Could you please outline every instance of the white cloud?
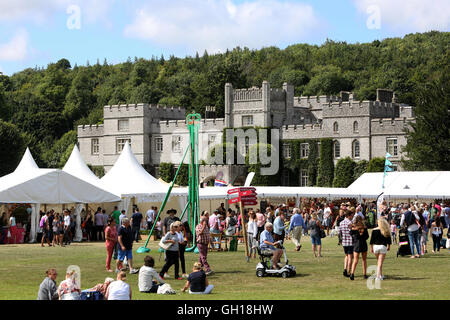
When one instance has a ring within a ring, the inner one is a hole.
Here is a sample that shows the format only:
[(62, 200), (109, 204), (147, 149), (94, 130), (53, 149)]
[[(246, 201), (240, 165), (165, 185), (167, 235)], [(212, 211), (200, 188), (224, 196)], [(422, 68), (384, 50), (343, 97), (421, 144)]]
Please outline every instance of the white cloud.
[(230, 0), (172, 0), (168, 2), (155, 0), (138, 10), (132, 23), (126, 26), (124, 32), (125, 36), (149, 40), (160, 46), (189, 48), (200, 52), (205, 49), (211, 52), (223, 51), (237, 46), (255, 48), (272, 45), (280, 46), (298, 42), (307, 38), (319, 28), (319, 22), (311, 6), (293, 1), (269, 0), (247, 1), (242, 3), (237, 3)]
[(28, 51), (28, 33), (24, 30), (19, 30), (9, 42), (0, 45), (0, 61), (21, 61), (25, 59), (27, 55)]
[(404, 32), (424, 32), (432, 30), (448, 31), (450, 26), (450, 1), (446, 0), (368, 0), (354, 0), (355, 5), (360, 13), (369, 16), (368, 9), (374, 7), (379, 9), (380, 17), (380, 28), (382, 29), (386, 27), (392, 30)]

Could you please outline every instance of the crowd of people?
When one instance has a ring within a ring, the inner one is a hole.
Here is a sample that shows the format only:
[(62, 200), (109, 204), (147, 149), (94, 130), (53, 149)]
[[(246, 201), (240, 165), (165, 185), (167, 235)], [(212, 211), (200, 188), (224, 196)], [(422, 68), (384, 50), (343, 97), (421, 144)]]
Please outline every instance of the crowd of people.
[[(207, 211), (202, 211), (199, 223), (195, 228), (195, 238), (187, 224), (180, 221), (174, 209), (169, 209), (163, 221), (157, 219), (157, 207), (152, 207), (144, 216), (135, 205), (131, 217), (116, 208), (108, 217), (100, 207), (93, 217), (88, 213), (83, 221), (84, 232), (91, 231), (100, 239), (104, 239), (106, 248), (106, 270), (112, 273), (111, 264), (112, 258), (116, 259), (116, 281), (108, 277), (105, 282), (83, 292), (100, 292), (105, 299), (132, 299), (131, 287), (126, 281), (126, 269), (131, 274), (139, 273), (138, 287), (141, 292), (156, 293), (169, 277), (168, 271), (174, 266), (174, 279), (187, 281), (181, 291), (185, 292), (188, 288), (190, 293), (210, 293), (213, 287), (208, 282), (207, 277), (214, 273), (207, 261), (208, 249), (211, 245), (212, 235), (220, 234), (240, 236), (244, 222), (247, 226), (248, 243), (250, 258), (256, 258), (257, 248), (263, 251), (272, 251), (272, 268), (277, 269), (283, 267), (279, 263), (282, 252), (279, 247), (281, 241), (291, 240), (297, 252), (301, 250), (302, 236), (310, 236), (314, 256), (318, 258), (322, 257), (322, 238), (336, 236), (338, 245), (343, 246), (344, 256), (343, 275), (353, 281), (360, 258), (362, 262), (362, 277), (367, 278), (367, 257), (368, 251), (375, 256), (377, 263), (376, 280), (384, 280), (383, 263), (392, 243), (398, 243), (398, 233), (401, 229), (408, 235), (412, 258), (419, 258), (427, 253), (428, 236), (431, 235), (433, 242), (432, 254), (439, 251), (444, 230), (449, 228), (450, 216), (450, 206), (433, 202), (432, 204), (420, 203), (383, 204), (378, 210), (375, 202), (352, 203), (348, 202), (338, 204), (316, 201), (306, 201), (301, 204), (301, 209), (296, 207), (290, 210), (283, 203), (275, 207), (269, 204), (263, 213), (260, 209), (239, 211), (239, 207), (226, 209), (223, 204), (211, 214)], [(165, 262), (158, 273), (155, 269), (155, 260), (150, 256), (145, 257), (143, 266), (138, 269), (133, 268), (133, 242), (140, 242), (139, 230), (146, 227), (149, 231), (156, 226), (155, 221), (159, 221), (160, 246), (164, 247)], [(83, 293), (77, 285), (73, 273), (67, 273), (64, 281), (56, 288), (56, 270), (50, 268), (39, 290), (38, 299), (79, 299)], [(72, 222), (69, 209), (64, 211), (62, 216), (51, 211), (41, 218), (42, 227), (49, 233), (42, 241), (53, 236), (54, 245), (70, 243)], [(187, 274), (184, 256), (185, 250), (195, 244), (199, 252), (198, 261), (194, 264), (192, 273)], [(92, 229), (88, 229), (90, 220)]]

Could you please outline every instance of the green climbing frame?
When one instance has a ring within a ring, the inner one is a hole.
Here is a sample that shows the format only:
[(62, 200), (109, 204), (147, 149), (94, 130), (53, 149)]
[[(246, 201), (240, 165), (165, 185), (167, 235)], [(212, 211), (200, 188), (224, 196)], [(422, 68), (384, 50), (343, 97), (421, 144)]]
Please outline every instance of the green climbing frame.
[(189, 174), (189, 178), (188, 201), (179, 219), (183, 219), (185, 213), (188, 213), (187, 219), (191, 233), (193, 236), (193, 245), (185, 250), (188, 252), (196, 250), (196, 239), (195, 226), (198, 224), (200, 216), (199, 185), (199, 172), (198, 149), (198, 133), (202, 116), (196, 113), (192, 113), (187, 116), (186, 121), (190, 136), (190, 143), (188, 148), (186, 149), (179, 167), (177, 170), (173, 180), (170, 185), (167, 193), (159, 210), (146, 242), (144, 246), (137, 249), (137, 253), (145, 253), (150, 251), (150, 248), (147, 248), (150, 238), (156, 225), (156, 221), (163, 211), (168, 200), (177, 176), (188, 152), (190, 149)]

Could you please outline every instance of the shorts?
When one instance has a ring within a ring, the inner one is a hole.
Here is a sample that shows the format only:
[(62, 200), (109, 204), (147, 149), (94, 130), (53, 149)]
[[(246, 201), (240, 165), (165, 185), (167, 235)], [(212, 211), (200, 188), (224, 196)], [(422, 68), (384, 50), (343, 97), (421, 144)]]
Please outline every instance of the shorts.
[(312, 245), (321, 245), (321, 238), (318, 236), (311, 236), (311, 239)]
[(119, 248), (118, 253), (118, 260), (120, 261), (124, 261), (125, 256), (128, 260), (132, 260), (132, 249), (123, 251)]
[(387, 254), (387, 247), (384, 245), (374, 245), (373, 248), (374, 253), (377, 254)]
[(353, 254), (354, 248), (353, 246), (343, 246), (344, 250), (344, 252), (346, 255), (351, 254)]

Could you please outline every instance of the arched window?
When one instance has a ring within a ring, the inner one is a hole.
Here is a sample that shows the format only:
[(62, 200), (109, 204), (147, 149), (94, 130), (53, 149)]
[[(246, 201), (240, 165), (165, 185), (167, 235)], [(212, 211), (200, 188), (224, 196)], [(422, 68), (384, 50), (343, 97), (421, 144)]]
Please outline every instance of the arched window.
[(354, 140), (352, 144), (352, 152), (353, 158), (359, 158), (360, 156), (360, 144), (358, 140)]
[(339, 141), (335, 141), (334, 144), (333, 148), (334, 152), (334, 158), (340, 158), (340, 143)]
[(333, 126), (333, 130), (335, 133), (339, 131), (339, 127), (337, 122), (334, 122)]
[(359, 126), (357, 121), (354, 121), (353, 126), (353, 131), (354, 133), (358, 133), (359, 131)]

